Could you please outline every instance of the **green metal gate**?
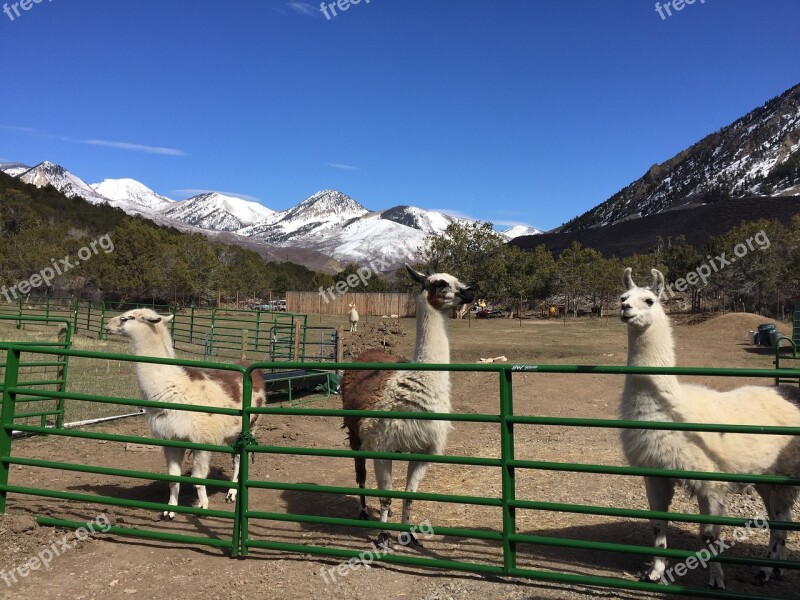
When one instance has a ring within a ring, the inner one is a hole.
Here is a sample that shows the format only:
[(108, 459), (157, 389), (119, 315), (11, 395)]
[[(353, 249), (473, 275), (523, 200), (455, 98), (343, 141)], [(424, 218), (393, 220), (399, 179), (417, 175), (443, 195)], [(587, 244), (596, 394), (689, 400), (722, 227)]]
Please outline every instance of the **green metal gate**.
[[(238, 488), (238, 498), (233, 511), (178, 507), (168, 507), (176, 512), (230, 519), (230, 536), (222, 539), (115, 526), (110, 533), (208, 545), (228, 549), (232, 556), (245, 555), (257, 548), (352, 559), (361, 553), (349, 549), (253, 538), (250, 531), (250, 521), (278, 521), (375, 529), (377, 524), (353, 519), (254, 510), (250, 505), (249, 491), (263, 489), (401, 498), (496, 507), (502, 512), (502, 525), (499, 529), (432, 527), (434, 535), (452, 535), (495, 542), (502, 550), (502, 564), (389, 554), (379, 557), (382, 562), (524, 578), (559, 583), (711, 598), (757, 598), (761, 597), (674, 585), (661, 585), (624, 579), (522, 568), (518, 566), (518, 546), (522, 544), (688, 559), (697, 555), (692, 551), (517, 533), (517, 513), (524, 510), (551, 511), (640, 519), (662, 518), (672, 521), (742, 526), (749, 520), (736, 517), (716, 517), (599, 506), (549, 502), (517, 497), (517, 472), (524, 470), (545, 470), (782, 485), (800, 485), (799, 477), (675, 471), (581, 463), (555, 462), (519, 459), (514, 453), (515, 426), (530, 425), (748, 433), (767, 435), (799, 435), (800, 427), (776, 427), (652, 422), (515, 415), (512, 386), (514, 373), (569, 374), (573, 377), (602, 374), (638, 374), (774, 378), (774, 369), (659, 368), (647, 367), (487, 364), (443, 365), (396, 363), (258, 363), (246, 369), (237, 366), (195, 361), (181, 361), (1, 344), (7, 353), (0, 427), (0, 513), (5, 511), (8, 493), (27, 494), (78, 501), (165, 511), (167, 504), (19, 486), (9, 483), (9, 467), (13, 464), (145, 479)], [(88, 431), (53, 430), (34, 425), (14, 426), (17, 400), (28, 391), (18, 380), (22, 353), (31, 352), (211, 368), (238, 372), (243, 376), (244, 402), (241, 410), (226, 409), (49, 391), (40, 393), (48, 398), (77, 398), (82, 400), (243, 416), (240, 442), (229, 448)], [(497, 412), (488, 414), (442, 414), (411, 412), (350, 411), (308, 408), (252, 407), (250, 373), (257, 368), (276, 368), (422, 370), (497, 373), (500, 400)], [(357, 452), (336, 448), (259, 445), (249, 434), (249, 417), (253, 414), (290, 416), (307, 415), (339, 419), (345, 415), (382, 418), (423, 419), (496, 424), (500, 428), (500, 458)], [(309, 457), (363, 457), (403, 461), (420, 460), (444, 464), (477, 465), (499, 470), (502, 483), (500, 497), (395, 491), (292, 483), (271, 476), (269, 480), (251, 479), (248, 459), (255, 454), (281, 454)], [(15, 428), (30, 432), (120, 442), (136, 441), (163, 446), (175, 446), (241, 455), (241, 470), (239, 483), (54, 461), (14, 457), (10, 432)], [(777, 561), (721, 554), (709, 559), (723, 563), (799, 569), (800, 561)], [(769, 521), (770, 529), (800, 530), (800, 523)], [(40, 518), (42, 524), (72, 527), (82, 524), (62, 519)], [(395, 523), (379, 526), (394, 531), (408, 531), (410, 527)], [(780, 375), (800, 378), (800, 370), (786, 370)]]
[[(40, 355), (32, 348), (43, 347), (67, 350), (71, 348), (72, 325), (71, 318), (43, 316), (20, 316), (0, 315), (0, 322), (13, 323), (21, 330), (25, 324), (59, 326), (55, 333), (56, 341), (15, 342), (15, 344), (30, 347), (28, 359), (19, 363), (19, 375), (16, 383), (18, 387), (27, 389), (26, 393), (18, 394), (15, 403), (24, 405), (24, 411), (15, 413), (15, 422), (20, 423), (40, 422), (40, 426), (62, 427), (64, 422), (64, 399), (46, 397), (40, 393), (49, 389), (61, 392), (66, 391), (68, 358), (67, 354), (57, 354), (51, 358), (47, 355)], [(4, 363), (0, 367), (0, 376), (5, 375), (6, 367)], [(6, 362), (5, 350), (0, 349), (0, 357)], [(52, 336), (52, 330), (42, 336)], [(0, 381), (0, 392), (5, 386)]]

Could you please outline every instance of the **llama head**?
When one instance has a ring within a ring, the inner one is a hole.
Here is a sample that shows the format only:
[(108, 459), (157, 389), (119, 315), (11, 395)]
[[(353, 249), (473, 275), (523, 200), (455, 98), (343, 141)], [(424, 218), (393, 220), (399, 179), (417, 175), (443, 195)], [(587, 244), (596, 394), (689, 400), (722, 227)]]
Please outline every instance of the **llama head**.
[(105, 333), (121, 335), (128, 337), (151, 334), (156, 332), (156, 328), (172, 320), (174, 315), (163, 316), (148, 308), (130, 310), (121, 315), (113, 318), (108, 321), (105, 326)]
[(412, 279), (420, 284), (426, 300), (430, 306), (438, 310), (444, 311), (460, 305), (470, 303), (474, 301), (476, 294), (474, 286), (465, 284), (452, 275), (445, 273), (422, 274), (406, 264), (408, 272)]
[(632, 270), (629, 266), (623, 271), (623, 284), (626, 290), (621, 297), (621, 319), (630, 327), (638, 329), (646, 329), (656, 320), (664, 316), (664, 312), (659, 300), (664, 288), (664, 275), (656, 269), (652, 269), (653, 280), (650, 287), (638, 287), (633, 281), (631, 275)]

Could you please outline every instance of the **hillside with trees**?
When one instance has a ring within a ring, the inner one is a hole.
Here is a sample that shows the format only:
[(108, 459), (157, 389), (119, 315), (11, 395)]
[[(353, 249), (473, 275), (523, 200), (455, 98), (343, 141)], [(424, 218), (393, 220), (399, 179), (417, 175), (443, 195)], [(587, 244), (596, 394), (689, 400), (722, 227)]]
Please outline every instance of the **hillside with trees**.
[(635, 281), (649, 281), (651, 268), (658, 268), (666, 275), (668, 286), (663, 299), (671, 308), (696, 312), (703, 310), (739, 310), (779, 316), (791, 313), (794, 298), (800, 295), (800, 214), (785, 221), (776, 219), (743, 220), (723, 233), (706, 237), (700, 244), (691, 244), (681, 233), (667, 239), (657, 236), (655, 243), (648, 251), (606, 256), (595, 248), (584, 246), (576, 240), (555, 254), (544, 243), (533, 246), (529, 242), (543, 236), (527, 238), (528, 250), (513, 244), (505, 244), (489, 223), (451, 223), (443, 236), (429, 240), (429, 261), (435, 269), (457, 273), (462, 280), (476, 282), (484, 298), (512, 314), (521, 304), (535, 311), (545, 304), (558, 304), (571, 314), (589, 310), (596, 312), (609, 305), (621, 291), (620, 277), (624, 266), (633, 267)]
[(144, 218), (126, 215), (122, 210), (105, 205), (92, 205), (79, 198), (70, 199), (50, 187), (36, 188), (0, 172), (0, 285), (10, 288), (68, 256), (73, 263), (79, 250), (106, 235), (113, 244), (113, 252), (102, 249), (54, 279), (49, 287), (42, 285), (31, 290), (33, 295), (74, 295), (80, 297), (202, 304), (235, 297), (265, 297), (268, 293), (283, 294), (287, 290), (310, 290), (319, 288), (319, 275), (302, 266), (291, 263), (265, 263), (256, 252), (232, 245), (212, 241), (197, 233), (184, 233), (172, 228), (160, 226)]

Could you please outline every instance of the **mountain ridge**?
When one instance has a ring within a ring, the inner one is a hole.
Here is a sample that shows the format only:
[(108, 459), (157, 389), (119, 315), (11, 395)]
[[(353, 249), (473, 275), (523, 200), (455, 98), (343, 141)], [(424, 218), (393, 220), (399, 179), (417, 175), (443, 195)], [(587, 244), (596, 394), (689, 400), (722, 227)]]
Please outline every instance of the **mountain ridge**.
[[(214, 192), (202, 193), (185, 200), (177, 201), (157, 193), (140, 182), (131, 178), (109, 179), (90, 185), (61, 166), (45, 161), (33, 167), (17, 163), (0, 163), (0, 170), (39, 187), (49, 184), (69, 197), (80, 197), (94, 204), (106, 203), (127, 213), (140, 215), (162, 225), (172, 226), (185, 231), (199, 232), (211, 237), (226, 234), (241, 244), (267, 248), (262, 255), (300, 254), (302, 264), (328, 272), (347, 263), (361, 263), (379, 258), (392, 270), (414, 257), (430, 236), (440, 235), (450, 223), (469, 220), (409, 205), (400, 205), (383, 210), (371, 211), (344, 193), (331, 189), (318, 191), (294, 206), (282, 211), (274, 211), (260, 204)], [(516, 235), (539, 231), (532, 228), (525, 230), (514, 227), (498, 233), (508, 239)]]
[(696, 206), (730, 197), (800, 196), (800, 83), (715, 132), (706, 136), (663, 163), (652, 165), (645, 174), (600, 204), (552, 231), (564, 233), (607, 225), (655, 214), (681, 206)]

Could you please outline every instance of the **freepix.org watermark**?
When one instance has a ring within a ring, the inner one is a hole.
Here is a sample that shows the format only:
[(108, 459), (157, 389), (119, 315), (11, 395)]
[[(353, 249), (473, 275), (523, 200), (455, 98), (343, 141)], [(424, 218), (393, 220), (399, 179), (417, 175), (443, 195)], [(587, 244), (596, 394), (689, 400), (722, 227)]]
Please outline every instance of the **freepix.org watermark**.
[(27, 577), (31, 572), (44, 568), (46, 571), (52, 561), (77, 546), (78, 542), (82, 542), (90, 539), (91, 535), (98, 533), (106, 533), (112, 526), (104, 512), (84, 527), (80, 527), (71, 534), (73, 539), (69, 540), (70, 534), (64, 534), (59, 540), (53, 539), (50, 544), (26, 561), (9, 569), (0, 569), (0, 577), (9, 588), (21, 578)]
[(724, 252), (715, 257), (707, 255), (708, 262), (704, 262), (694, 270), (687, 273), (685, 277), (677, 279), (675, 282), (668, 284), (662, 292), (662, 296), (666, 296), (667, 290), (670, 297), (675, 297), (676, 291), (685, 292), (691, 286), (705, 286), (712, 274), (716, 273), (736, 262), (736, 258), (742, 258), (752, 251), (758, 250), (765, 251), (772, 245), (765, 231), (761, 231), (735, 246), (730, 257)]
[(411, 242), (404, 242), (398, 247), (393, 248), (391, 254), (384, 248), (382, 252), (383, 257), (371, 261), (368, 266), (359, 267), (356, 273), (352, 273), (346, 278), (327, 288), (319, 287), (319, 294), (326, 304), (333, 300), (360, 286), (368, 286), (368, 280), (373, 276), (388, 271), (396, 259), (388, 259), (389, 256), (401, 255), (412, 261), (419, 248)]
[[(672, 16), (672, 11), (679, 12), (682, 10), (688, 5), (694, 4), (696, 0), (668, 0), (662, 6), (661, 2), (655, 2), (655, 9), (663, 21)], [(700, 4), (704, 4), (706, 0), (699, 0)]]
[[(331, 20), (332, 18), (337, 16), (337, 7), (340, 12), (346, 12), (351, 6), (359, 4), (362, 0), (336, 0), (338, 1), (327, 3), (323, 1), (320, 5), (320, 10), (325, 16), (327, 20)], [(364, 0), (365, 4), (369, 4), (371, 0)]]
[[(359, 570), (362, 566), (366, 569), (370, 569), (372, 563), (390, 553), (394, 550), (388, 543), (378, 546), (373, 543), (374, 550), (364, 551), (335, 567), (321, 567), (319, 573), (326, 585), (336, 582), (336, 574), (343, 578), (353, 571)], [(434, 531), (428, 519), (417, 525), (412, 526), (409, 532), (403, 532), (399, 534), (398, 539), (399, 544), (405, 546), (410, 544), (414, 535), (418, 532), (422, 534), (422, 538), (427, 540), (433, 537)]]
[(8, 303), (17, 299), (19, 295), (25, 296), (34, 289), (43, 286), (48, 287), (55, 278), (78, 266), (82, 262), (88, 261), (92, 257), (99, 253), (98, 246), (107, 254), (114, 250), (114, 244), (108, 233), (96, 240), (91, 241), (88, 245), (79, 249), (76, 254), (78, 258), (71, 258), (69, 255), (61, 259), (51, 259), (51, 266), (45, 267), (25, 280), (17, 282), (9, 288), (5, 286), (0, 288), (0, 292)]
[(332, 286), (326, 289), (322, 287), (319, 288), (319, 293), (326, 304), (340, 296), (345, 294), (349, 289), (353, 289), (361, 285), (368, 286), (368, 280), (373, 276), (381, 272), (378, 266), (385, 270), (392, 266), (388, 262), (381, 259), (377, 259), (370, 263), (368, 267), (360, 267), (356, 273), (351, 273), (345, 280), (341, 280)]
[[(12, 22), (23, 14), (19, 10), (28, 11), (35, 5), (42, 3), (45, 0), (20, 0), (19, 2), (15, 2), (11, 4), (4, 3), (2, 9), (4, 12)], [(50, 3), (52, 0), (48, 0)]]
[(663, 578), (666, 583), (672, 584), (675, 580), (675, 575), (682, 578), (689, 572), (698, 568), (706, 568), (710, 560), (733, 547), (739, 542), (746, 541), (753, 533), (753, 528), (760, 530), (769, 530), (769, 524), (767, 520), (761, 517), (748, 520), (743, 527), (734, 528), (734, 539), (729, 541), (722, 536), (718, 539), (709, 542), (707, 547), (699, 551), (664, 572)]

